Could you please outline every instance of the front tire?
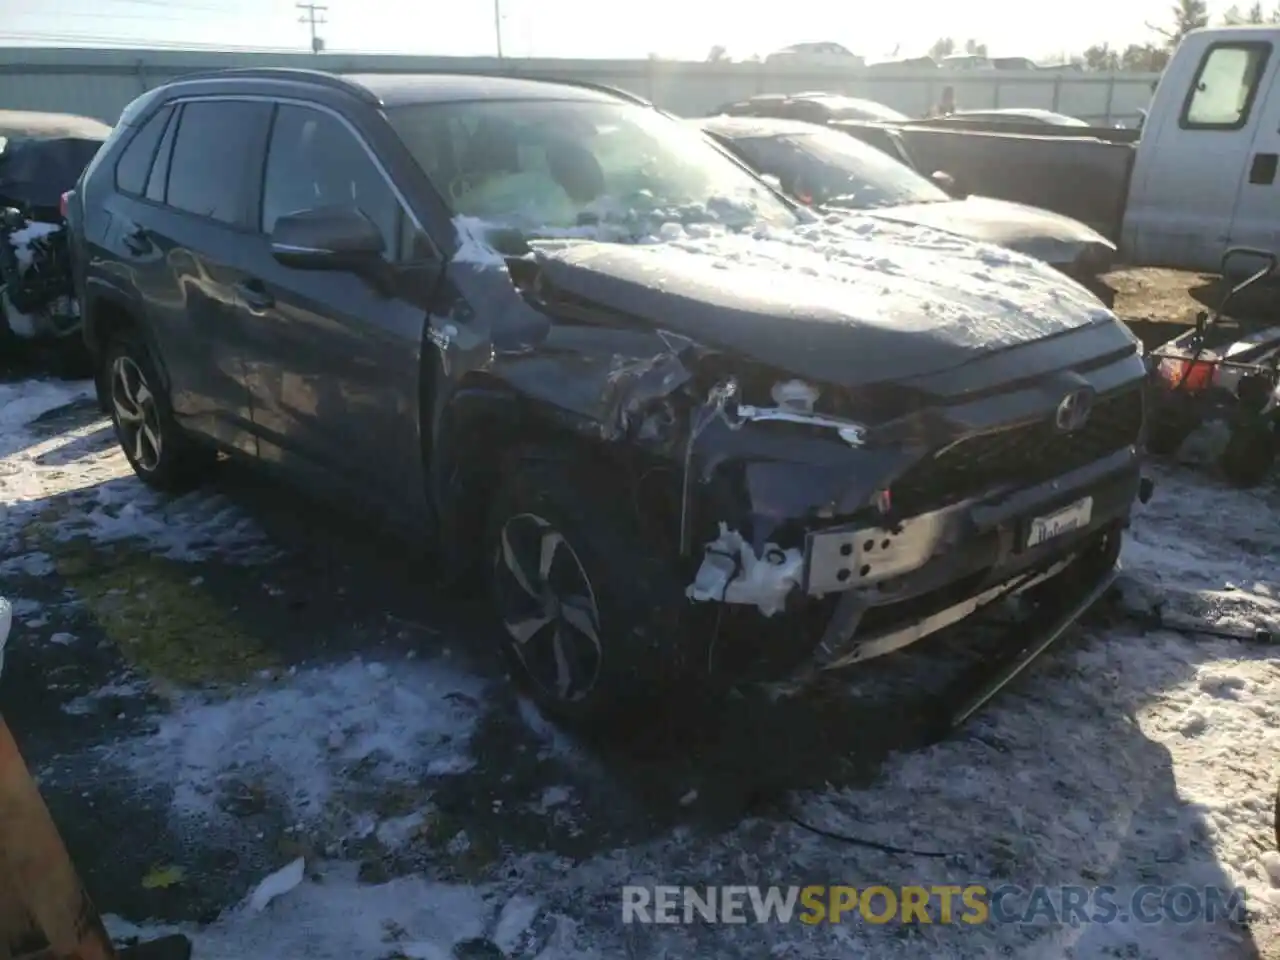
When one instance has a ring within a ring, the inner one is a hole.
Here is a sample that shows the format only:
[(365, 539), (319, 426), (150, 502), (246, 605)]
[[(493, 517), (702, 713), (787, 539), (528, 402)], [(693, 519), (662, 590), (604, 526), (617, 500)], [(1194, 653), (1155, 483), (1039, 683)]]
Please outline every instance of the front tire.
[(135, 473), (149, 487), (170, 492), (182, 492), (197, 486), (204, 480), (216, 459), (216, 451), (198, 445), (176, 424), (166, 393), (145, 346), (135, 334), (125, 334), (112, 341), (103, 355), (102, 380), (105, 398), (119, 444)]
[(620, 477), (616, 481), (591, 464), (570, 463), (553, 453), (543, 458), (535, 454), (517, 460), (493, 503), (487, 535), (491, 593), (498, 619), (499, 642), (517, 680), (548, 713), (574, 723), (621, 717), (670, 698), (694, 677), (697, 659), (687, 642), (683, 619), (687, 602), (672, 570), (673, 563), (641, 528)]

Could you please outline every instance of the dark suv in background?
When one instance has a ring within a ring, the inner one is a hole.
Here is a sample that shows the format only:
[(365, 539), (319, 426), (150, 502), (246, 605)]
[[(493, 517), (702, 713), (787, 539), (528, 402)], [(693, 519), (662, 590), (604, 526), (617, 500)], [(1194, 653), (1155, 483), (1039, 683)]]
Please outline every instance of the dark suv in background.
[[(138, 98), (83, 176), (69, 210), (86, 345), (97, 363), (100, 395), (133, 468), (146, 484), (170, 489), (200, 481), (218, 451), (249, 458), (317, 490), (379, 508), (417, 536), (437, 538), (453, 571), (488, 574), (504, 649), (540, 701), (565, 716), (598, 715), (692, 677), (791, 676), (883, 655), (1032, 584), (1061, 584), (1087, 601), (1112, 568), (1138, 483), (1143, 368), (1134, 337), (1088, 294), (1036, 260), (924, 229), (817, 221), (687, 126), (634, 98), (588, 86), (480, 76), (342, 77), (297, 70), (245, 70), (181, 79)], [(801, 629), (805, 612), (822, 618), (817, 631)]]

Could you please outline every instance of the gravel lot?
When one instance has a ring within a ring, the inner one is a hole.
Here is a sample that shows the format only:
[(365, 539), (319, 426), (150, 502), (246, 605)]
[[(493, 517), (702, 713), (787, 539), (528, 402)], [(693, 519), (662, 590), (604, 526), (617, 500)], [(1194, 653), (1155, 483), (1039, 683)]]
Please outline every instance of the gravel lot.
[[(200, 492), (174, 500), (151, 495), (128, 472), (84, 385), (11, 377), (0, 385), (0, 588), (19, 613), (0, 682), (0, 700), (92, 893), (120, 937), (180, 926), (196, 939), (198, 960), (444, 958), (767, 957), (826, 960), (834, 956), (1218, 958), (1279, 957), (1280, 857), (1272, 850), (1271, 808), (1280, 756), (1280, 673), (1271, 648), (1142, 628), (1138, 620), (1156, 597), (1183, 616), (1222, 625), (1280, 623), (1280, 492), (1230, 490), (1206, 472), (1157, 465), (1157, 498), (1140, 511), (1125, 551), (1124, 605), (1077, 628), (959, 737), (928, 749), (910, 743), (910, 705), (990, 633), (973, 626), (864, 669), (803, 704), (740, 699), (714, 718), (655, 718), (629, 750), (583, 741), (551, 725), (508, 687), (490, 648), (484, 610), (433, 589), (434, 570), (356, 523), (228, 466)], [(1246, 889), (1252, 924), (1108, 924), (629, 926), (619, 924), (621, 884), (969, 884), (1196, 885)], [(1194, 315), (1193, 278), (1146, 270), (1115, 275), (1119, 310), (1145, 337)], [(266, 910), (247, 897), (264, 876), (303, 857), (305, 869)], [(892, 854), (822, 838), (789, 816), (813, 826), (922, 853)], [(790, 796), (786, 810), (760, 800)]]

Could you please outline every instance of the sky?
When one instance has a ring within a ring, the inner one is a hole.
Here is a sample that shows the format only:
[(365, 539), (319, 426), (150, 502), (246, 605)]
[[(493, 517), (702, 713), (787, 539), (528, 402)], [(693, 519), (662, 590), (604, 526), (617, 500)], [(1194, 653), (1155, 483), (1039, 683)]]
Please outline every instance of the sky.
[[(584, 0), (500, 0), (503, 52), (516, 57), (644, 58), (649, 55), (702, 60), (713, 45), (723, 45), (734, 58), (763, 55), (791, 43), (809, 40), (835, 41), (871, 60), (922, 54), (942, 35), (985, 42), (993, 55), (1052, 59), (1106, 41), (1117, 47), (1154, 38), (1146, 23), (1168, 23), (1172, 0), (1076, 0), (1051, 6), (1016, 0), (905, 0), (874, 4), (874, 13), (861, 3), (803, 0), (745, 5), (724, 0), (647, 0), (643, 4)], [(0, 0), (0, 46), (31, 44), (46, 46), (89, 45), (309, 48), (309, 33), (293, 0)], [(329, 21), (317, 29), (330, 50), (411, 53), (427, 55), (490, 55), (495, 53), (495, 0), (313, 0), (328, 9), (317, 15)], [(1217, 18), (1229, 3), (1211, 0), (1210, 10)]]

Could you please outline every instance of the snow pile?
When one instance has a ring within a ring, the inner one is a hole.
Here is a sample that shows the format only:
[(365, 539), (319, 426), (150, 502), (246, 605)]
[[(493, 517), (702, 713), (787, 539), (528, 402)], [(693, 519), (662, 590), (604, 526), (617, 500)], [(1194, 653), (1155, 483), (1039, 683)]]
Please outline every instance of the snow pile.
[[(62, 225), (31, 221), (22, 228), (8, 233), (8, 241), (14, 252), (17, 265), (16, 276), (8, 279), (12, 281), (20, 280), (30, 270), (47, 238), (63, 229)], [(0, 293), (0, 309), (11, 331), (20, 338), (29, 339), (35, 337), (40, 330), (39, 318), (16, 307), (6, 290)], [(50, 304), (51, 309), (60, 313), (76, 313), (77, 309), (71, 298), (62, 295)]]
[(1148, 613), (1158, 604), (1165, 614), (1202, 621), (1219, 628), (1236, 629), (1266, 626), (1280, 632), (1280, 578), (1274, 558), (1280, 546), (1280, 532), (1274, 517), (1280, 515), (1280, 492), (1268, 487), (1239, 491), (1198, 472), (1154, 466), (1147, 468), (1156, 481), (1156, 497), (1138, 512), (1138, 520), (1125, 538), (1121, 559), (1126, 578), (1137, 585), (1127, 598), (1137, 613)]
[[(455, 960), (460, 957), (532, 960), (604, 960), (604, 955), (578, 951), (575, 923), (546, 909), (539, 900), (519, 895), (508, 897), (496, 887), (436, 883), (412, 876), (377, 885), (360, 884), (351, 865), (327, 864), (315, 880), (303, 880), (275, 897), (266, 909), (236, 908), (203, 928), (156, 927), (142, 928), (114, 916), (103, 918), (113, 939), (135, 938), (148, 939), (170, 932), (185, 932), (194, 942), (193, 956), (202, 960), (295, 960), (330, 957), (345, 960), (382, 960), (393, 957), (409, 960)], [(284, 870), (298, 871), (294, 863)]]
[(39, 242), (63, 229), (62, 225), (35, 221), (29, 221), (27, 225), (10, 233), (8, 238), (17, 260), (19, 276), (23, 275), (33, 264)]
[(92, 381), (67, 382), (60, 381), (24, 380), (11, 383), (0, 383), (0, 435), (6, 452), (18, 448), (14, 446), (25, 434), (24, 429), (30, 422), (51, 411), (94, 397), (94, 386)]
[[(59, 409), (93, 398), (93, 382), (24, 381), (0, 386), (0, 543), (61, 496), (69, 501), (54, 519), (45, 520), (46, 532), (59, 542), (79, 537), (104, 545), (132, 541), (169, 560), (198, 561), (215, 556), (225, 563), (263, 564), (280, 555), (254, 521), (225, 497), (204, 488), (176, 499), (150, 490), (135, 479), (115, 440), (109, 420), (99, 417), (48, 437), (33, 428), (33, 421)], [(27, 568), (28, 575), (41, 575), (41, 555), (28, 555), (10, 560)]]
[(123, 743), (109, 750), (110, 758), (125, 765), (140, 782), (172, 788), (174, 817), (190, 825), (217, 819), (227, 792), (245, 788), (282, 798), (291, 816), (337, 840), (357, 832), (360, 811), (345, 808), (342, 793), (355, 790), (370, 795), (390, 784), (417, 784), (422, 776), (450, 776), (464, 773), (474, 765), (468, 742), (480, 715), (484, 682), (440, 662), (405, 660), (389, 669), (382, 664), (354, 661), (338, 666), (295, 671), (254, 690), (225, 699), (191, 698), (179, 703), (153, 735)]

